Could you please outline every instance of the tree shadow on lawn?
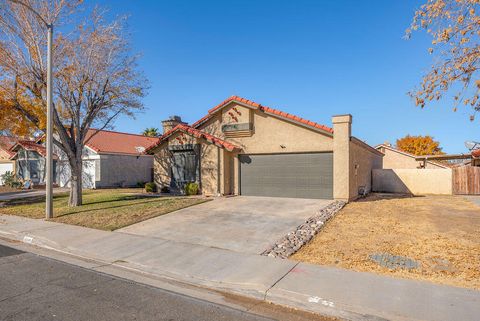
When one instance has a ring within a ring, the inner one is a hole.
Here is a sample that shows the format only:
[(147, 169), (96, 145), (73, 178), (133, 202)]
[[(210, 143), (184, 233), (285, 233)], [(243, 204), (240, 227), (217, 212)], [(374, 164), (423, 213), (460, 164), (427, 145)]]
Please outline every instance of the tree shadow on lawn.
[[(46, 196), (41, 194), (40, 196), (34, 196), (26, 198), (19, 198), (15, 199), (7, 200), (0, 202), (4, 206), (32, 205), (34, 204), (41, 203), (45, 202)], [(111, 202), (118, 201), (126, 201), (138, 199), (146, 199), (151, 197), (139, 195), (120, 195), (114, 198), (102, 200), (92, 201), (86, 200), (84, 199), (82, 206), (98, 204)], [(63, 201), (67, 202), (69, 195), (67, 194), (58, 194), (53, 196), (53, 201)], [(89, 194), (83, 196), (88, 196)]]
[[(151, 203), (158, 201), (157, 199), (151, 199), (141, 202), (126, 204), (119, 205), (109, 206), (98, 208), (86, 208), (82, 210), (77, 211), (73, 211), (67, 212), (57, 216), (55, 216), (55, 218), (59, 218), (74, 214), (99, 211), (114, 209), (133, 206)], [(87, 206), (89, 205), (105, 203), (123, 201), (121, 200), (113, 200), (111, 201), (102, 201), (97, 203), (97, 202), (81, 205), (83, 206)], [(168, 201), (168, 199), (164, 199), (162, 200)]]

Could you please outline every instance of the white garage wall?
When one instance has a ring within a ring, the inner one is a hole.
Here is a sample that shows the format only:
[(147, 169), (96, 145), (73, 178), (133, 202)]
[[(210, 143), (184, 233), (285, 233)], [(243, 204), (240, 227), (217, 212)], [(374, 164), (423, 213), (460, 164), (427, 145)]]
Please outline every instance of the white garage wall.
[(12, 172), (13, 172), (13, 164), (11, 163), (0, 163), (0, 185), (3, 185), (3, 181), (1, 177), (4, 174), (9, 171)]

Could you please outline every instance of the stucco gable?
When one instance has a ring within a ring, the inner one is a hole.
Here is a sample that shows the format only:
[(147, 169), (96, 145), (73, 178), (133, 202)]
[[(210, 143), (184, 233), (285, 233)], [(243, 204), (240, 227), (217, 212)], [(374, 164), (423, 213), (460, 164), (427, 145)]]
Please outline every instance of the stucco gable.
[(333, 138), (333, 129), (329, 127), (282, 111), (269, 107), (265, 106), (247, 99), (237, 96), (232, 96), (208, 111), (208, 114), (193, 124), (192, 127), (197, 128), (204, 128), (204, 125), (220, 111), (226, 107), (235, 104), (259, 111), (265, 114), (281, 120), (289, 122), (317, 131), (319, 131)]

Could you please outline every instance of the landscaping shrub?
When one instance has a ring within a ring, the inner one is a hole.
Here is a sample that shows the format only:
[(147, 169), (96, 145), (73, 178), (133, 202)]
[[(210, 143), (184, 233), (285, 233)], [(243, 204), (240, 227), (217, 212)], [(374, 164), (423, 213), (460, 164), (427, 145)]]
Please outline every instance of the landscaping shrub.
[(20, 188), (22, 187), (22, 183), (19, 181), (14, 173), (10, 171), (6, 171), (1, 177), (5, 185), (12, 188)]
[(199, 190), (199, 185), (196, 183), (190, 182), (192, 183), (187, 183), (185, 186), (185, 194), (188, 195), (197, 195)]
[(161, 189), (161, 193), (170, 193), (170, 188), (167, 186), (163, 186)]
[(146, 183), (147, 182), (142, 181), (138, 181), (140, 182), (137, 182), (136, 186), (140, 188), (141, 188), (145, 187)]
[(145, 191), (148, 193), (153, 193), (157, 191), (157, 187), (155, 183), (154, 182), (150, 182), (145, 184)]

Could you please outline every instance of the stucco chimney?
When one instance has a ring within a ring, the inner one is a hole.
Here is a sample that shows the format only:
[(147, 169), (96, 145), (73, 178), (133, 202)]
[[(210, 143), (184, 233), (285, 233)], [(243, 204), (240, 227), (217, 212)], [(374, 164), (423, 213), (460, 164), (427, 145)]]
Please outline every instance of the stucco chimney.
[(348, 201), (350, 198), (350, 146), (352, 116), (349, 114), (345, 115), (332, 116), (332, 120), (334, 133), (333, 142), (333, 158), (334, 180), (334, 199)]
[(169, 119), (162, 121), (163, 131), (164, 134), (179, 124), (186, 124), (186, 123), (182, 121), (180, 116), (179, 116), (173, 115), (175, 116), (170, 116)]

